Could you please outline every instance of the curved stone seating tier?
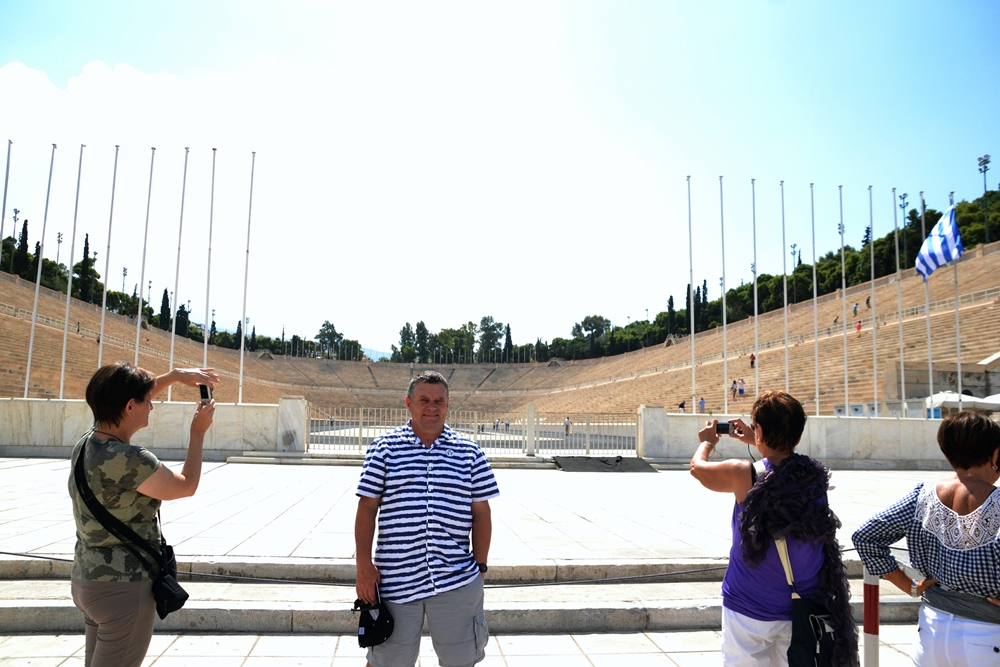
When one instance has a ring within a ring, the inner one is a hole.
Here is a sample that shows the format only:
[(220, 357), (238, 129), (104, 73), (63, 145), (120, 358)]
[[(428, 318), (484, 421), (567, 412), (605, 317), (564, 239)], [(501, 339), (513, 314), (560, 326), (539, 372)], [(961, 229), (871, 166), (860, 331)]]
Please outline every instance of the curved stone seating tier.
[[(276, 356), (269, 359), (248, 351), (244, 361), (243, 401), (274, 403), (283, 395), (302, 395), (318, 406), (336, 407), (398, 408), (411, 377), (427, 367), (440, 371), (450, 382), (453, 409), (489, 412), (521, 411), (532, 400), (541, 411), (569, 413), (630, 412), (643, 403), (660, 403), (673, 410), (681, 400), (691, 400), (690, 339), (681, 339), (676, 345), (646, 348), (613, 357), (548, 364), (391, 364)], [(874, 311), (865, 307), (871, 284), (850, 287), (844, 300), (838, 292), (818, 298), (820, 390), (816, 397), (812, 300), (791, 305), (788, 310), (789, 352), (788, 385), (813, 414), (817, 399), (822, 414), (832, 414), (834, 405), (844, 403), (843, 332), (847, 327), (849, 402), (871, 402), (877, 376), (881, 398), (886, 368), (895, 368), (899, 359), (897, 277), (888, 275), (875, 282)], [(1000, 242), (968, 252), (959, 264), (963, 363), (972, 364), (997, 351)], [(727, 326), (728, 377), (723, 376), (721, 329), (704, 332), (696, 336), (697, 390), (713, 412), (722, 411), (724, 392), (735, 378), (744, 378), (748, 397), (756, 392), (748, 358), (754, 344), (754, 322), (749, 318)], [(0, 396), (23, 396), (34, 284), (0, 273)], [(39, 300), (39, 315), (33, 359), (31, 396), (58, 396), (65, 296), (43, 288)], [(72, 301), (64, 396), (80, 399), (96, 365), (100, 307)], [(903, 306), (906, 367), (926, 368), (927, 346), (925, 316), (913, 310), (924, 306), (924, 282), (909, 269), (898, 284)], [(759, 316), (760, 387), (785, 387), (783, 310)], [(939, 303), (932, 306), (932, 347), (936, 363), (955, 363), (954, 307)], [(124, 317), (108, 313), (105, 325), (104, 361), (133, 360), (134, 323)], [(209, 346), (209, 363), (224, 377), (216, 396), (221, 402), (237, 400), (240, 351)], [(140, 365), (159, 373), (168, 369), (170, 331), (141, 330)], [(937, 271), (928, 284), (931, 302), (944, 302), (955, 297), (951, 266)], [(176, 366), (202, 365), (203, 345), (177, 336), (174, 352)], [(874, 314), (878, 333), (878, 359), (873, 372), (871, 339)], [(749, 398), (731, 405), (729, 410), (749, 409)], [(859, 339), (853, 329), (858, 318), (864, 325)], [(848, 318), (833, 325), (834, 316), (842, 320), (845, 302)], [(858, 302), (857, 318), (850, 310)]]

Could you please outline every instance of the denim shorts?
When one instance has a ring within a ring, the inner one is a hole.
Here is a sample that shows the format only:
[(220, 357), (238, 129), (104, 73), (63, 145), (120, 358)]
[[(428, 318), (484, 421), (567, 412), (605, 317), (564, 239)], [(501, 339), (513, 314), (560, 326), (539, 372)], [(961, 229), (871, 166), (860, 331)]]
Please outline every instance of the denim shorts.
[(415, 665), (419, 654), (420, 640), (425, 616), (435, 652), (442, 667), (470, 667), (484, 659), (488, 633), (483, 605), (483, 580), (480, 575), (472, 582), (460, 588), (420, 600), (402, 604), (385, 601), (394, 621), (392, 636), (383, 644), (368, 649), (367, 658), (372, 667), (405, 667)]

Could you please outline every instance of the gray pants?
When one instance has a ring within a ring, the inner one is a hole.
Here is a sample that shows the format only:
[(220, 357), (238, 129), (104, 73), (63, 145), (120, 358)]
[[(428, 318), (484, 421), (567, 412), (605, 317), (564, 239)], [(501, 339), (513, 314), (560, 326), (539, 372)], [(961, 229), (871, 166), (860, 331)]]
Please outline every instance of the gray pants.
[(155, 617), (155, 602), (151, 590), (152, 582), (106, 582), (71, 579), (71, 593), (75, 604), (84, 614), (86, 626), (85, 667), (139, 667), (145, 657), (152, 635)]
[(385, 601), (394, 621), (392, 636), (383, 644), (368, 649), (367, 660), (372, 667), (411, 667), (417, 663), (422, 628), (425, 616), (438, 662), (444, 667), (470, 667), (484, 659), (489, 634), (483, 609), (484, 591), (482, 576), (477, 576), (474, 581), (460, 588), (417, 601), (401, 604)]

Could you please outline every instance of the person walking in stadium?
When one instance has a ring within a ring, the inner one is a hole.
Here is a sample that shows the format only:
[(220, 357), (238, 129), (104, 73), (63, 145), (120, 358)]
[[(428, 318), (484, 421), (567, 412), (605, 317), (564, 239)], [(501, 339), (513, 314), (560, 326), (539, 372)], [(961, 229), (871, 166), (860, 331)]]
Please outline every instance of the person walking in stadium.
[(722, 586), (722, 659), (725, 666), (788, 666), (787, 651), (791, 641), (792, 598), (774, 539), (785, 538), (798, 594), (827, 605), (836, 639), (832, 665), (843, 667), (857, 667), (857, 629), (851, 614), (848, 584), (835, 532), (841, 523), (829, 506), (827, 497), (829, 472), (820, 462), (795, 452), (807, 419), (800, 402), (786, 392), (771, 390), (760, 393), (752, 408), (750, 425), (737, 418), (729, 422), (729, 436), (758, 449), (763, 460), (755, 465), (746, 459), (708, 460), (721, 440), (713, 419), (697, 434), (701, 442), (690, 462), (691, 474), (709, 490), (733, 494), (735, 501), (731, 517), (733, 541)]
[(94, 417), (94, 427), (77, 442), (72, 454), (68, 487), (77, 534), (71, 577), (71, 592), (74, 603), (84, 614), (86, 636), (84, 662), (85, 667), (138, 667), (143, 661), (153, 633), (155, 605), (151, 584), (159, 572), (150, 572), (134, 554), (140, 549), (116, 539), (92, 513), (78, 491), (75, 470), (82, 455), (82, 478), (101, 506), (152, 545), (161, 545), (158, 512), (162, 501), (192, 496), (200, 483), (203, 439), (214, 418), (215, 402), (198, 403), (190, 427), (190, 440), (184, 465), (179, 473), (163, 465), (147, 448), (129, 443), (133, 435), (148, 425), (154, 397), (174, 383), (215, 386), (219, 379), (212, 369), (177, 369), (157, 377), (126, 362), (100, 367), (86, 388), (86, 399)]
[(751, 353), (749, 361), (750, 361), (750, 369), (754, 369), (755, 368), (756, 356), (754, 353)]
[(862, 334), (862, 323), (859, 319), (856, 323), (855, 327), (857, 334), (858, 337), (860, 338)]
[[(981, 414), (965, 411), (945, 418), (938, 429), (937, 440), (942, 452), (956, 474), (938, 483), (920, 483), (902, 499), (865, 522), (853, 535), (853, 542), (864, 565), (871, 574), (881, 576), (911, 596), (921, 598), (913, 660), (916, 666), (933, 667), (944, 665), (957, 667), (996, 664), (1000, 639), (1000, 496), (995, 485), (1000, 478), (1000, 425)], [(905, 536), (911, 565), (921, 576), (912, 580), (898, 564), (889, 547)]]
[(564, 424), (565, 436), (569, 437), (568, 436), (570, 433), (572, 422), (568, 416), (564, 419)]
[[(382, 599), (394, 619), (394, 630), (386, 642), (368, 649), (367, 658), (369, 667), (408, 667), (416, 664), (425, 615), (435, 652), (441, 664), (470, 666), (484, 659), (488, 633), (483, 606), (483, 578), (486, 572), (492, 529), (489, 501), (500, 494), (490, 466), (478, 444), (445, 424), (450, 400), (446, 378), (434, 371), (425, 371), (411, 379), (405, 399), (410, 421), (374, 440), (368, 449), (357, 490), (359, 501), (355, 526), (357, 578), (357, 597), (370, 604)], [(372, 546), (378, 518), (378, 543), (372, 559)]]

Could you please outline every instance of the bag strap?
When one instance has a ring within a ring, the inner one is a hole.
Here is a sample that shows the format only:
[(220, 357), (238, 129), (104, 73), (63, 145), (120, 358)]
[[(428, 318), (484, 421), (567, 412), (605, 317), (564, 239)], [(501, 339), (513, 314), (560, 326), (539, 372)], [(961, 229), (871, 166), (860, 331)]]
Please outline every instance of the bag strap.
[(103, 527), (120, 540), (127, 549), (154, 575), (152, 565), (129, 544), (130, 542), (144, 551), (159, 565), (162, 571), (164, 566), (162, 553), (156, 551), (151, 544), (114, 516), (98, 501), (86, 481), (83, 465), (86, 449), (86, 440), (84, 440), (74, 468), (74, 475), (77, 489), (82, 499), (95, 518)]
[(774, 541), (784, 570), (787, 582), (791, 590), (792, 599), (801, 599), (795, 588), (794, 581), (787, 548), (787, 543), (785, 538), (776, 538)]
[(751, 469), (751, 477), (752, 485), (755, 485), (758, 477), (766, 472), (766, 466), (763, 459), (753, 462)]

